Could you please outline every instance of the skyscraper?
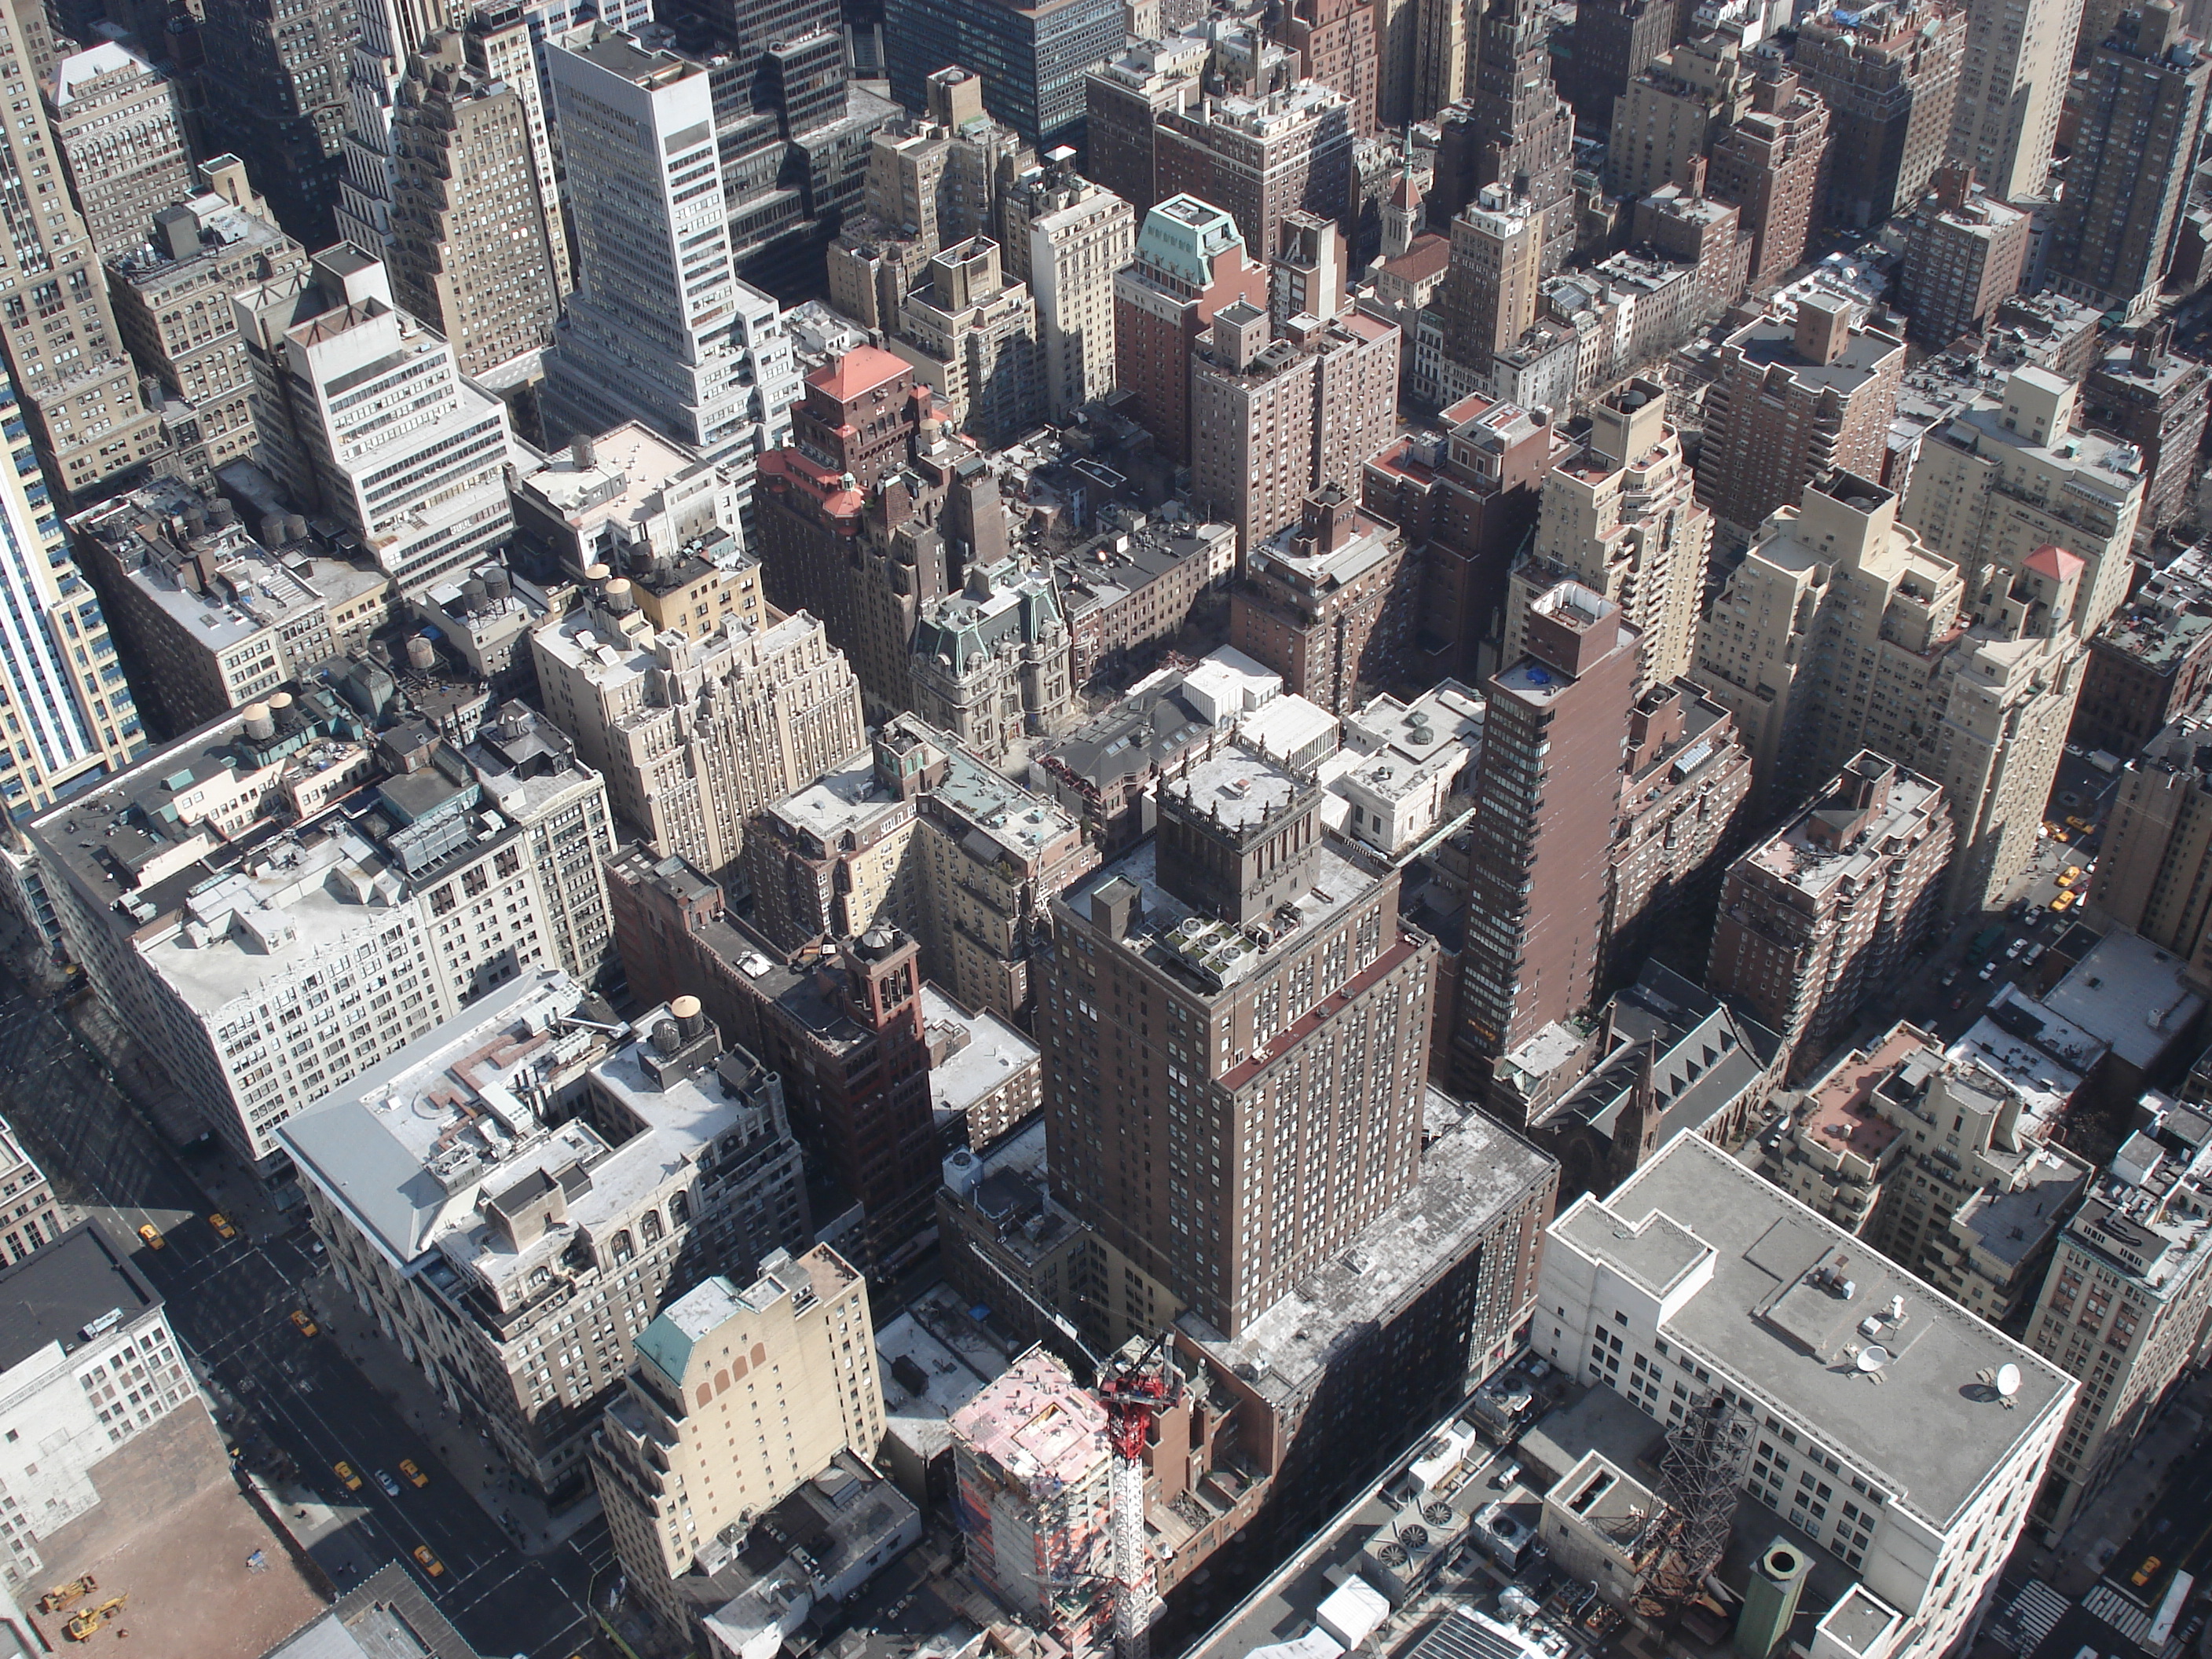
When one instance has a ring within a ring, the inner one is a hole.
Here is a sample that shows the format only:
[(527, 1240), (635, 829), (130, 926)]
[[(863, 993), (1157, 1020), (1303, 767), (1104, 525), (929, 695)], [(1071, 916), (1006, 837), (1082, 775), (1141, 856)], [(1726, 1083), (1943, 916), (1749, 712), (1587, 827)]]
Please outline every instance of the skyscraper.
[[(412, 594), (482, 561), (512, 530), (506, 471), (514, 454), (505, 406), (461, 378), (450, 345), (394, 306), (387, 270), (381, 263), (343, 243), (317, 256), (307, 272), (241, 293), (232, 302), (254, 363), (262, 459), (296, 501), (313, 505), (356, 534), (380, 568)], [(373, 379), (407, 398), (408, 420), (394, 421), (386, 403), (359, 390)]]
[(1714, 145), (1706, 188), (1714, 198), (1741, 206), (1742, 227), (1755, 237), (1749, 276), (1754, 285), (1777, 283), (1802, 259), (1817, 204), (1816, 198), (1830, 142), (1828, 111), (1819, 95), (1801, 84), (1796, 73), (1784, 68), (1763, 72), (1754, 85), (1752, 107)]
[(46, 92), (54, 131), (74, 194), (100, 258), (110, 258), (139, 246), (153, 214), (189, 193), (192, 182), (184, 124), (184, 107), (174, 82), (137, 52), (111, 39), (61, 60)]
[(430, 36), (409, 58), (392, 109), (393, 216), (388, 246), (397, 303), (447, 337), (461, 374), (477, 377), (550, 343), (560, 306), (550, 243), (562, 234), (556, 205), (550, 214), (540, 197), (527, 100), (520, 86), (488, 75), (471, 64), (464, 35), (449, 30)]
[(1228, 210), (1193, 196), (1176, 195), (1159, 203), (1146, 214), (1135, 243), (1133, 261), (1115, 276), (1116, 385), (1132, 393), (1129, 413), (1152, 434), (1164, 456), (1179, 465), (1191, 455), (1191, 358), (1194, 349), (1221, 309), (1240, 301), (1265, 312), (1270, 290), (1267, 269), (1247, 253), (1248, 245)]
[(1351, 111), (1352, 131), (1362, 138), (1376, 132), (1378, 64), (1375, 0), (1293, 0), (1282, 27), (1285, 42), (1300, 54), (1300, 65), (1305, 76), (1334, 89), (1344, 97)]
[(2172, 252), (2173, 227), (2185, 199), (2212, 72), (2203, 43), (2183, 33), (2176, 9), (2165, 0), (2149, 0), (2123, 13), (2090, 57), (2086, 90), (2046, 268), (2063, 291), (2135, 320), (2155, 302)]
[(336, 238), (343, 135), (348, 126), (348, 76), (358, 24), (356, 0), (217, 0), (207, 9), (200, 30), (209, 90), (205, 115), (210, 137), (244, 159), (270, 198), (280, 224), (309, 247), (321, 247)]
[(1083, 404), (1113, 390), (1115, 362), (1115, 276), (1133, 258), (1135, 216), (1128, 202), (1077, 173), (1063, 152), (1055, 150), (1042, 171), (1024, 174), (1006, 198), (1005, 257), (1012, 272), (1027, 280), (1036, 305), (1048, 419), (1063, 423)]
[[(64, 503), (92, 499), (99, 485), (146, 462), (162, 445), (159, 418), (143, 407), (132, 369), (118, 337), (98, 258), (82, 216), (58, 181), (40, 194), (29, 183), (55, 172), (58, 147), (41, 100), (33, 94), (0, 137), (0, 168), (16, 181), (23, 208), (8, 217), (0, 267), (16, 287), (0, 300), (0, 341), (16, 392), (32, 423), (47, 489)], [(19, 10), (27, 0), (9, 0), (0, 10), (0, 73), (23, 76), (28, 37)]]
[(1695, 635), (1712, 532), (1712, 514), (1695, 500), (1679, 434), (1667, 417), (1666, 392), (1656, 381), (1638, 379), (1592, 408), (1592, 430), (1583, 451), (1561, 461), (1545, 476), (1536, 533), (1528, 552), (1515, 570), (1503, 657), (1509, 662), (1522, 655), (1527, 617), (1537, 601), (1563, 580), (1577, 582), (1620, 606), (1624, 621), (1638, 633), (1638, 691), (1686, 676), (1693, 663)]
[[(46, 807), (77, 781), (119, 766), (144, 751), (147, 739), (98, 600), (69, 556), (63, 531), (18, 412), (6, 442), (10, 465), (0, 468), (0, 520), (7, 530), (7, 556), (0, 560), (0, 586), (8, 600), (0, 620), (0, 674), (4, 674), (6, 706), (0, 720), (8, 742), (0, 747), (0, 805), (16, 822)], [(0, 375), (0, 397), (11, 414), (21, 410), (13, 387)]]
[(1121, 0), (886, 0), (884, 12), (892, 96), (910, 110), (924, 108), (923, 79), (951, 64), (972, 67), (982, 75), (985, 106), (1034, 145), (1080, 144), (1085, 111), (1085, 76), (1121, 49), (1125, 35)]
[(1634, 696), (1638, 640), (1618, 605), (1578, 583), (1563, 580), (1528, 607), (1522, 655), (1489, 680), (1484, 745), (1473, 791), (1477, 801), (1465, 947), (1450, 1069), (1457, 1085), (1474, 1091), (1486, 1085), (1495, 1061), (1543, 1026), (1582, 1013), (1595, 999), (1602, 963), (1610, 842), (1620, 799), (1623, 741)]
[(1352, 107), (1340, 92), (1316, 81), (1298, 81), (1265, 94), (1210, 97), (1190, 109), (1161, 111), (1155, 143), (1155, 186), (1163, 197), (1183, 193), (1229, 212), (1249, 249), (1263, 258), (1280, 246), (1281, 228), (1287, 216), (1299, 210), (1330, 219), (1349, 231), (1357, 216), (1355, 138)]
[(707, 65), (665, 51), (645, 51), (631, 37), (602, 28), (569, 46), (548, 46), (549, 68), (574, 224), (578, 276), (550, 360), (545, 416), (549, 434), (602, 431), (635, 417), (710, 456), (781, 442), (798, 385), (787, 340), (778, 350), (756, 351), (744, 325), (750, 306), (764, 305), (772, 331), (775, 307), (736, 276), (728, 194), (737, 183), (725, 176), (719, 156), (714, 75)]
[(1054, 944), (1037, 1010), (1055, 1195), (1109, 1245), (1231, 1340), (1410, 1189), (1417, 1178), (1436, 945), (1396, 927), (1397, 872), (1376, 876), (1347, 862), (1320, 833), (1318, 785), (1224, 734), (1159, 781), (1158, 833), (1054, 901)]
[(1942, 0), (1883, 0), (1863, 9), (1825, 0), (1817, 10), (1800, 20), (1793, 65), (1803, 82), (1829, 106), (1832, 141), (1826, 204), (1829, 222), (1849, 227), (1875, 225), (1911, 207), (1946, 156), (1967, 29), (1966, 11)]
[(1830, 467), (1843, 466), (1868, 477), (1879, 476), (1905, 361), (1903, 341), (1870, 328), (1855, 326), (1848, 303), (1816, 294), (1798, 299), (1794, 319), (1765, 316), (1729, 334), (1721, 345), (1721, 379), (1707, 395), (1705, 440), (1696, 469), (1698, 495), (1738, 537), (1747, 538), (1777, 507), (1794, 503), (1811, 480)]
[(1474, 185), (1499, 185), (1543, 216), (1543, 270), (1547, 276), (1561, 269), (1574, 242), (1572, 115), (1551, 79), (1550, 13), (1533, 0), (1499, 0), (1484, 9), (1476, 26), (1470, 101), (1477, 131), (1484, 136), (1474, 158)]
[(1948, 150), (1948, 158), (1969, 165), (1991, 193), (2011, 204), (2039, 195), (2046, 183), (2082, 11), (2078, 0), (1968, 0), (1966, 39)]
[(1971, 172), (1960, 164), (1952, 163), (1937, 171), (1933, 196), (1911, 225), (1901, 275), (1909, 337), (1939, 349), (1968, 334), (1977, 334), (1998, 305), (2018, 290), (2032, 232), (2031, 215), (1996, 201), (1972, 184)]
[(1609, 194), (1639, 198), (1668, 184), (1690, 188), (1698, 181), (1698, 165), (1723, 134), (1751, 107), (1753, 81), (1734, 40), (1716, 32), (1677, 46), (1639, 68), (1615, 103), (1607, 153), (1606, 186)]
[(1633, 78), (1674, 44), (1686, 16), (1679, 0), (1589, 0), (1577, 8), (1571, 39), (1571, 50), (1559, 83), (1559, 90), (1573, 108), (1578, 121), (1597, 128), (1610, 126), (1616, 103)]

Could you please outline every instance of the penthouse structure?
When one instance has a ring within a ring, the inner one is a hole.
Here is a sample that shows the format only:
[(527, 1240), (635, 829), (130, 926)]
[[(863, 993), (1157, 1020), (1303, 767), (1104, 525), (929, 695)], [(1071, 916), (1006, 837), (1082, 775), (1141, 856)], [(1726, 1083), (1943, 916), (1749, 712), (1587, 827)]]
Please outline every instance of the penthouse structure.
[(483, 994), (550, 965), (588, 982), (604, 969), (611, 931), (599, 859), (613, 845), (603, 783), (549, 722), (519, 703), (496, 709), (474, 744), (457, 748), (417, 722), (371, 741), (331, 690), (274, 696), (155, 755), (31, 826), (65, 943), (112, 1015), (137, 1032), (193, 1106), (240, 1156), (275, 1173), (281, 1121), (434, 1029)]
[(1705, 978), (1715, 992), (1738, 999), (1782, 1039), (1801, 1073), (1849, 1029), (1861, 1003), (1893, 980), (1923, 942), (1939, 908), (1954, 838), (1939, 786), (1870, 751), (1862, 751), (1798, 817), (1729, 866)]
[(1611, 1389), (1662, 1429), (1703, 1411), (1723, 1414), (1742, 1439), (1741, 1488), (1850, 1574), (1852, 1582), (1816, 1625), (1812, 1643), (1821, 1652), (1887, 1651), (1905, 1659), (1936, 1659), (1969, 1628), (2027, 1519), (2027, 1506), (2077, 1393), (2073, 1379), (1774, 1188), (1699, 1136), (1678, 1136), (1611, 1195), (1585, 1194), (1550, 1225), (1541, 1264), (1534, 1349), (1574, 1378)]
[(859, 684), (842, 654), (829, 645), (822, 624), (811, 617), (728, 611), (696, 633), (654, 627), (635, 599), (629, 579), (617, 577), (574, 611), (532, 635), (532, 653), (548, 714), (574, 739), (579, 755), (604, 775), (612, 809), (663, 856), (681, 855), (718, 880), (735, 873), (748, 817), (865, 746)]
[(760, 578), (758, 561), (744, 556), (742, 525), (744, 480), (740, 470), (701, 459), (639, 422), (574, 443), (518, 477), (513, 492), (518, 561), (544, 578), (582, 581), (595, 564), (630, 581), (632, 595), (657, 631), (709, 632), (727, 614), (759, 620)]
[(2160, 1121), (2130, 1135), (2061, 1233), (2026, 1339), (2039, 1353), (2081, 1380), (2080, 1393), (2051, 1455), (2049, 1470), (2035, 1500), (2032, 1521), (2046, 1540), (2055, 1539), (2126, 1464), (2127, 1455), (2197, 1352), (2207, 1310), (2212, 1307), (2212, 1273), (2206, 1271), (2208, 1228), (2212, 1230), (2212, 1154)]
[(1299, 523), (1251, 549), (1247, 575), (1231, 596), (1230, 635), (1231, 647), (1277, 671), (1288, 691), (1340, 715), (1366, 700), (1361, 692), (1401, 675), (1410, 657), (1419, 593), (1419, 573), (1400, 531), (1360, 509), (1343, 487), (1332, 483), (1306, 495)]
[(519, 978), (331, 1093), (286, 1125), (283, 1135), (337, 1279), (457, 1413), (465, 1401), (483, 1416), (496, 1448), (520, 1475), (548, 1495), (569, 1491), (586, 1477), (588, 1447), (632, 1362), (634, 1345), (665, 1301), (695, 1284), (705, 1263), (755, 1264), (810, 1235), (805, 1187), (777, 1078), (742, 1049), (727, 1048), (692, 998), (652, 1008), (636, 1036), (558, 970), (540, 969)]

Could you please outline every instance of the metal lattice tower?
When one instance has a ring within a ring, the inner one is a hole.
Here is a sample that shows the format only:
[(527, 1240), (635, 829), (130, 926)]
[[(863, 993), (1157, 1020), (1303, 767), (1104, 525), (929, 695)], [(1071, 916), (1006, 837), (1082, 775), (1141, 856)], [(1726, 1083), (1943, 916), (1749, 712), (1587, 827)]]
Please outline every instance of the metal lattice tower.
[(1692, 1403), (1682, 1422), (1669, 1431), (1661, 1467), (1664, 1494), (1674, 1516), (1672, 1539), (1639, 1601), (1639, 1611), (1671, 1620), (1702, 1590), (1704, 1578), (1718, 1563), (1728, 1544), (1753, 1439), (1752, 1419), (1715, 1390)]

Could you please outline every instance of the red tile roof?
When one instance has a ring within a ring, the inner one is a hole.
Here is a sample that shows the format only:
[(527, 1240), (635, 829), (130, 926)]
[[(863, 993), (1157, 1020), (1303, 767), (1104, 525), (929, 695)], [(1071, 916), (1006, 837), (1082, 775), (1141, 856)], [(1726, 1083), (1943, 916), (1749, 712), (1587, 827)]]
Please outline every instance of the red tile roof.
[(847, 353), (838, 362), (812, 372), (807, 378), (807, 385), (826, 392), (842, 403), (849, 403), (908, 371), (909, 367), (902, 358), (877, 346), (861, 345)]
[(2063, 581), (2080, 575), (2086, 568), (2086, 561), (2077, 555), (2053, 544), (2047, 544), (2035, 550), (2024, 562), (2025, 568), (2057, 580)]

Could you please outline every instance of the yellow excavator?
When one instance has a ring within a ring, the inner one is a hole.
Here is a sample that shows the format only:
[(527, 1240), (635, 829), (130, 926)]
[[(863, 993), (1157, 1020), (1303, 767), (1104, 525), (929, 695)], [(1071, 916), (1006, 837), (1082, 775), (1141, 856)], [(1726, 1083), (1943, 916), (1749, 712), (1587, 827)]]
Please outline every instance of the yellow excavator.
[(74, 1606), (97, 1588), (96, 1580), (92, 1575), (87, 1574), (69, 1583), (52, 1589), (42, 1596), (38, 1604), (39, 1611), (50, 1614), (63, 1612)]
[(65, 1633), (71, 1641), (87, 1642), (124, 1607), (128, 1599), (127, 1592), (74, 1614), (65, 1626)]

